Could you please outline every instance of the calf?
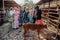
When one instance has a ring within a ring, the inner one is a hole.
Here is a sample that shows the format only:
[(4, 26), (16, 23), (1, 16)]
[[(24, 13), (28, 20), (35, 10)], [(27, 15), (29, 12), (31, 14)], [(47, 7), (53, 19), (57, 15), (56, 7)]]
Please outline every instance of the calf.
[(34, 24), (25, 24), (23, 25), (24, 31), (24, 37), (25, 35), (29, 29), (33, 31), (37, 30), (38, 36), (40, 40), (39, 34), (42, 29), (47, 28), (47, 25), (39, 24), (40, 25)]

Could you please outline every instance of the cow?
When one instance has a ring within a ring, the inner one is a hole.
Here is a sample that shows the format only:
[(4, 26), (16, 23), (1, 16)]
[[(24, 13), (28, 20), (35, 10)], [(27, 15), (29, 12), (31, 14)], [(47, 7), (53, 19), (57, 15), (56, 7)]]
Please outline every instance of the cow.
[(42, 24), (38, 24), (28, 23), (30, 24), (26, 24), (22, 25), (22, 26), (24, 30), (24, 37), (25, 35), (26, 34), (28, 30), (32, 30), (33, 31), (37, 30), (38, 36), (39, 40), (40, 39), (39, 34), (42, 29), (47, 28), (47, 25)]

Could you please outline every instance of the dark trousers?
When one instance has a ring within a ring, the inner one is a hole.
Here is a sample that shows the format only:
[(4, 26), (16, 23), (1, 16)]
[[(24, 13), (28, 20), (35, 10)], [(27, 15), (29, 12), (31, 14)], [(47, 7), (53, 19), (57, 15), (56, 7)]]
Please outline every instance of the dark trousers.
[(3, 19), (0, 19), (0, 26), (2, 26), (4, 22)]
[(32, 23), (35, 23), (36, 19), (37, 18), (33, 18), (34, 22)]

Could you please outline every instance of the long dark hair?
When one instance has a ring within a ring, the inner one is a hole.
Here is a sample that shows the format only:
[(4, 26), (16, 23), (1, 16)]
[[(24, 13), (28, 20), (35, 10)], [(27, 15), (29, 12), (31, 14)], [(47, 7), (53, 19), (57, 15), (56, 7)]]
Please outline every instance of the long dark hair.
[(39, 10), (39, 7), (37, 6), (34, 8), (37, 10)]
[(37, 12), (36, 14), (37, 18), (35, 19), (41, 19), (41, 15), (42, 13), (41, 9), (38, 8), (40, 7), (36, 6), (35, 9)]

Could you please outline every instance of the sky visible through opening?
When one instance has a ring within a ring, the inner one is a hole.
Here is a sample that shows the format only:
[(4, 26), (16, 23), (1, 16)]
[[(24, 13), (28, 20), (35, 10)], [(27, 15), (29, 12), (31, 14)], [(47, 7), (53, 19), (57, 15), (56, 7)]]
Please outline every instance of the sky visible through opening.
[[(22, 4), (24, 4), (24, 0), (13, 0), (18, 4), (24, 5)], [(30, 0), (33, 1), (34, 5), (35, 4), (41, 0)]]

